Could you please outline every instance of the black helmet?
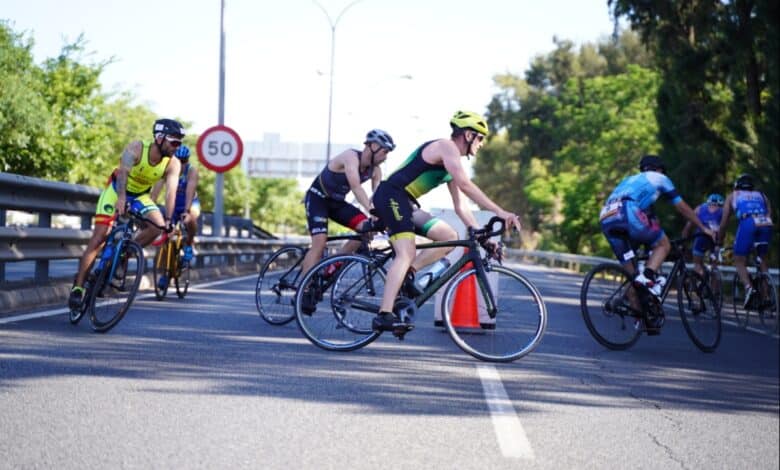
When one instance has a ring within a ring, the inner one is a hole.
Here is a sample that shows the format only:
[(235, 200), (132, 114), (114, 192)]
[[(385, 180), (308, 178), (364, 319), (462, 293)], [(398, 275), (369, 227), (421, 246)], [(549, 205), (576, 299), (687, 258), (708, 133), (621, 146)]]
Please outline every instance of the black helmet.
[(377, 129), (373, 129), (367, 133), (366, 138), (364, 144), (367, 144), (371, 142), (376, 143), (389, 152), (395, 149), (395, 145), (393, 140), (391, 136), (383, 130)]
[(182, 125), (178, 121), (170, 119), (159, 119), (155, 121), (153, 128), (153, 133), (155, 136), (158, 134), (172, 135), (181, 138), (185, 136), (185, 131)]
[(651, 170), (656, 170), (665, 173), (666, 169), (664, 164), (662, 160), (656, 155), (649, 154), (642, 157), (639, 163), (639, 170), (643, 172)]
[(734, 185), (734, 189), (750, 190), (754, 189), (754, 181), (752, 176), (748, 174), (741, 174), (735, 181)]

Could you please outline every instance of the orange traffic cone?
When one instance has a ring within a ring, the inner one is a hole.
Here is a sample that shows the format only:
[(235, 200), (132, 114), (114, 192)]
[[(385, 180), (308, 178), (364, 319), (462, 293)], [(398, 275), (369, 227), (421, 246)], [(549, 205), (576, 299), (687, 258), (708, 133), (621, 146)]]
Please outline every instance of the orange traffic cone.
[[(475, 275), (471, 275), (458, 285), (455, 295), (451, 315), (451, 323), (453, 327), (474, 328), (479, 328), (480, 326), (478, 319), (477, 289)], [(468, 262), (461, 270), (462, 271), (472, 268), (472, 263)]]

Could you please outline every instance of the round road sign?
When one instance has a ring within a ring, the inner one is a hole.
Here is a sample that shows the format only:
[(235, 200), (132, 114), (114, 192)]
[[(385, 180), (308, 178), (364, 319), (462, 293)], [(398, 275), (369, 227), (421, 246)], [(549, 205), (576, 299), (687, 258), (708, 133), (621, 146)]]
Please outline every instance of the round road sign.
[(199, 161), (206, 167), (213, 171), (220, 173), (226, 172), (238, 164), (241, 158), (243, 151), (243, 144), (238, 134), (232, 129), (223, 125), (216, 125), (204, 131), (199, 138), (197, 144), (197, 149)]

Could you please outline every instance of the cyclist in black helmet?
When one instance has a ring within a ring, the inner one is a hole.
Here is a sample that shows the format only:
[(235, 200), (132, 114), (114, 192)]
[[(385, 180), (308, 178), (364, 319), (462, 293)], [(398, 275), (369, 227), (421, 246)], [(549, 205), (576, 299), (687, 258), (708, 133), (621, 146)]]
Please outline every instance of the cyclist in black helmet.
[(727, 196), (718, 232), (720, 240), (723, 240), (730, 215), (734, 213), (738, 221), (737, 230), (733, 247), (734, 264), (745, 289), (744, 307), (749, 306), (754, 293), (746, 267), (746, 259), (754, 245), (757, 253), (763, 259), (760, 268), (763, 272), (768, 272), (768, 254), (772, 231), (771, 207), (767, 196), (762, 192), (756, 190), (753, 178), (750, 174), (741, 174), (734, 183), (734, 191)]
[[(601, 228), (619, 262), (630, 272), (634, 274), (634, 284), (645, 286), (653, 295), (660, 296), (666, 280), (663, 276), (657, 276), (656, 272), (671, 249), (670, 242), (653, 211), (653, 206), (657, 199), (662, 196), (672, 204), (678, 212), (701, 231), (714, 238), (715, 231), (704, 225), (694, 212), (678, 193), (673, 183), (666, 174), (665, 164), (657, 155), (646, 155), (641, 158), (639, 165), (639, 173), (624, 178), (612, 192), (602, 208), (599, 216)], [(644, 245), (653, 250), (643, 272), (634, 273), (633, 259), (638, 245)]]
[[(167, 214), (172, 214), (174, 209), (177, 182), (181, 165), (177, 158), (172, 158), (176, 150), (181, 146), (185, 131), (180, 123), (171, 119), (158, 119), (153, 126), (153, 141), (133, 141), (124, 149), (119, 161), (119, 167), (113, 173), (106, 187), (102, 192), (97, 203), (94, 229), (85, 251), (80, 260), (79, 267), (68, 302), (70, 309), (80, 308), (83, 298), (84, 290), (83, 286), (88, 270), (105, 240), (116, 216), (124, 214), (126, 202), (158, 226), (171, 226), (170, 219), (164, 219), (157, 206), (152, 200), (149, 193), (153, 185), (159, 180), (164, 180), (167, 188), (166, 206)], [(137, 235), (136, 240), (142, 247), (152, 242), (162, 231), (148, 224)]]

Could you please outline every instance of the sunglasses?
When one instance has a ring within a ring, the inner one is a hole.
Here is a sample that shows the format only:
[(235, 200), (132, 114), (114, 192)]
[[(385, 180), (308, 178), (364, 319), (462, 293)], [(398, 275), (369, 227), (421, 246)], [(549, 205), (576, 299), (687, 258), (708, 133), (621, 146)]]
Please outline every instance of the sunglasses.
[(166, 135), (164, 138), (174, 147), (178, 147), (182, 145), (182, 140), (180, 139), (174, 138)]
[(477, 142), (479, 142), (483, 141), (485, 136), (479, 133), (475, 133), (475, 138), (473, 139)]

